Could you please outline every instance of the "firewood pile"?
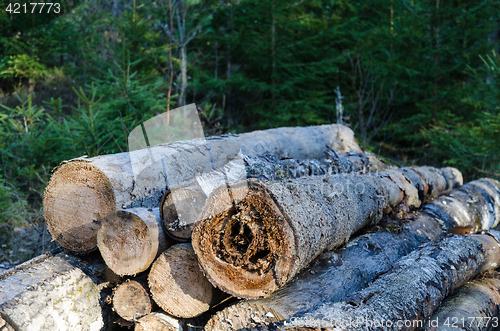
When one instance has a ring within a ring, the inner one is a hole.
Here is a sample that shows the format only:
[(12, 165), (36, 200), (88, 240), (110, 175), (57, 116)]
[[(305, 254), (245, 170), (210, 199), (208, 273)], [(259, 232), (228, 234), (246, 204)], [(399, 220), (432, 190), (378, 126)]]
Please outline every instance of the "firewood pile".
[(137, 330), (390, 330), (445, 329), (488, 330), (498, 325), (500, 297), (500, 232), (494, 230), (500, 220), (500, 182), (485, 178), (463, 184), (461, 172), (454, 168), (412, 167), (397, 168), (360, 149), (351, 130), (343, 125), (324, 125), (313, 127), (283, 128), (168, 143), (126, 153), (68, 160), (55, 169), (44, 195), (44, 214), (49, 233), (63, 248), (38, 257), (0, 275), (0, 330), (110, 330), (127, 328)]

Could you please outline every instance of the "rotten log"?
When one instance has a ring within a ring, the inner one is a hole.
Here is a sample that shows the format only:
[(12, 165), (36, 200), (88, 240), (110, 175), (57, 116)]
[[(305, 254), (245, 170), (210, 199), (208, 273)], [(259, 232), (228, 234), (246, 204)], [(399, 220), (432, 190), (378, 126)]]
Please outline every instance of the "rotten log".
[(424, 325), (426, 331), (464, 330), (471, 331), (484, 331), (500, 326), (498, 318), (500, 301), (500, 273), (495, 271), (487, 271), (458, 289), (454, 294), (446, 298), (438, 309)]
[(208, 281), (199, 268), (195, 254), (190, 244), (178, 244), (171, 247), (162, 253), (153, 264), (149, 273), (148, 280), (150, 290), (154, 301), (166, 312), (176, 317), (185, 318), (195, 317), (207, 311), (212, 307), (222, 301), (227, 295), (212, 286), (212, 284)]
[(500, 231), (489, 230), (464, 236), (454, 235), (435, 243), (426, 244), (401, 259), (388, 271), (379, 276), (366, 288), (347, 297), (344, 302), (333, 303), (328, 302), (299, 317), (293, 317), (286, 321), (277, 323), (274, 329), (283, 330), (339, 330), (413, 330), (424, 327), (426, 322), (443, 300), (447, 296), (481, 272), (497, 268), (500, 262)]
[[(395, 224), (391, 222), (383, 227), (388, 230), (364, 234), (352, 240), (343, 248), (334, 252), (324, 252), (318, 259), (291, 281), (268, 297), (262, 299), (242, 301), (215, 314), (204, 329), (208, 331), (225, 330), (249, 330), (258, 325), (252, 317), (252, 312), (246, 309), (246, 304), (251, 304), (264, 314), (277, 312), (285, 320), (295, 315), (302, 314), (326, 302), (338, 302), (344, 300), (347, 296), (364, 288), (378, 275), (388, 270), (392, 264), (424, 243), (439, 240), (447, 232), (458, 227), (468, 227), (472, 230), (488, 229), (500, 223), (500, 183), (491, 179), (480, 179), (461, 186), (453, 190), (449, 195), (436, 198), (420, 211), (412, 215), (404, 222)], [(479, 219), (482, 227), (477, 229)], [(464, 211), (457, 215), (456, 210)]]
[(104, 260), (110, 269), (120, 276), (131, 275), (135, 275), (148, 269), (158, 255), (174, 243), (165, 234), (162, 228), (158, 208), (153, 209), (141, 208), (132, 208), (125, 210), (119, 210), (110, 214), (102, 220), (100, 228), (97, 233), (97, 244), (100, 252)]
[(463, 181), (460, 172), (452, 168), (435, 169), (430, 167), (404, 168), (369, 175), (347, 174), (301, 178), (290, 180), (265, 182), (253, 181), (235, 184), (228, 188), (223, 186), (213, 192), (203, 212), (204, 220), (195, 224), (192, 237), (192, 244), (204, 273), (213, 285), (237, 297), (254, 299), (267, 296), (286, 283), (325, 250), (330, 250), (347, 242), (351, 235), (363, 227), (378, 222), (385, 212), (392, 211), (400, 215), (420, 206), (424, 200), (442, 193), (448, 193)]
[(116, 287), (113, 292), (113, 310), (121, 317), (127, 321), (136, 321), (142, 317), (151, 313), (152, 309), (152, 304), (147, 285), (147, 279), (138, 279), (132, 280), (128, 279)]
[(103, 261), (96, 256), (91, 259), (80, 259), (64, 252), (58, 253), (57, 252), (44, 254), (22, 264), (0, 275), (0, 317), (16, 331), (57, 330), (74, 330), (78, 331), (89, 330), (107, 330), (111, 329), (112, 312), (110, 307), (104, 303), (103, 298), (112, 291), (101, 277), (106, 267)]
[(76, 253), (85, 254), (97, 248), (96, 238), (100, 220), (116, 210), (134, 207), (142, 207), (149, 208), (158, 207), (161, 198), (168, 188), (190, 183), (197, 174), (206, 173), (225, 164), (240, 153), (251, 157), (270, 152), (280, 157), (290, 157), (298, 159), (318, 158), (323, 156), (327, 145), (342, 153), (349, 151), (361, 152), (350, 129), (342, 125), (324, 125), (312, 127), (282, 128), (251, 132), (238, 135), (227, 135), (203, 139), (201, 138), (153, 146), (146, 149), (91, 158), (80, 158), (64, 162), (56, 168), (44, 193), (44, 215), (48, 229), (54, 239), (67, 249)]

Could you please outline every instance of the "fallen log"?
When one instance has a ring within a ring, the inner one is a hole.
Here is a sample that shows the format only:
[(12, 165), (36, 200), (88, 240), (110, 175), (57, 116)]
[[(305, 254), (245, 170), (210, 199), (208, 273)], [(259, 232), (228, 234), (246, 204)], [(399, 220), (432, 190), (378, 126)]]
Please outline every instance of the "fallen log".
[(394, 211), (399, 214), (421, 205), (426, 196), (449, 192), (463, 180), (458, 170), (449, 168), (440, 170), (428, 167), (418, 168), (418, 173), (411, 168), (398, 169), (368, 176), (353, 174), (341, 174), (329, 176), (318, 176), (271, 182), (250, 181), (234, 185), (230, 188), (222, 187), (212, 192), (202, 215), (215, 215), (195, 224), (192, 237), (192, 244), (204, 273), (213, 285), (239, 298), (257, 298), (267, 296), (282, 286), (325, 250), (330, 250), (347, 242), (351, 235), (363, 227), (381, 220), (383, 212)]
[(299, 159), (305, 159), (323, 157), (327, 145), (342, 153), (349, 151), (361, 152), (350, 129), (341, 125), (324, 125), (312, 127), (282, 128), (202, 139), (202, 138), (166, 144), (158, 145), (142, 150), (90, 158), (80, 158), (64, 162), (56, 168), (44, 193), (44, 215), (48, 229), (54, 240), (58, 241), (62, 246), (76, 253), (85, 254), (97, 248), (96, 238), (100, 220), (116, 210), (134, 207), (142, 207), (149, 208), (158, 207), (161, 198), (168, 188), (187, 184), (198, 174), (207, 172), (220, 167), (240, 152), (251, 157), (270, 152), (281, 158), (288, 157)]
[(461, 287), (452, 295), (444, 300), (440, 307), (424, 325), (426, 331), (450, 330), (484, 331), (499, 327), (499, 320), (498, 320), (500, 300), (500, 273), (493, 271), (488, 271)]
[[(400, 226), (390, 223), (384, 227), (389, 230), (365, 234), (352, 240), (343, 248), (335, 252), (324, 252), (318, 259), (291, 281), (268, 297), (262, 299), (242, 301), (215, 314), (204, 329), (208, 331), (225, 330), (251, 330), (255, 323), (245, 305), (252, 304), (265, 314), (269, 312), (274, 315), (279, 314), (284, 320), (306, 312), (326, 302), (338, 302), (344, 300), (347, 296), (364, 288), (378, 275), (388, 270), (397, 260), (418, 248), (421, 244), (440, 239), (448, 231), (457, 227), (471, 226), (472, 230), (478, 230), (476, 220), (481, 220), (484, 230), (497, 225), (500, 221), (500, 183), (490, 179), (481, 179), (461, 186), (455, 189), (447, 196), (441, 196), (435, 199), (422, 210), (410, 216), (401, 226), (401, 230), (394, 233)], [(453, 218), (454, 213), (449, 214), (450, 210), (463, 210), (459, 217)], [(431, 215), (426, 210), (433, 210)]]
[(135, 275), (148, 269), (158, 255), (168, 247), (173, 244), (172, 240), (166, 237), (162, 228), (158, 208), (153, 209), (141, 208), (133, 208), (126, 210), (119, 210), (110, 214), (102, 220), (100, 228), (97, 233), (97, 244), (100, 252), (104, 260), (110, 269), (118, 275), (122, 276), (129, 275)]
[(148, 280), (150, 290), (154, 301), (166, 312), (176, 317), (185, 318), (195, 317), (209, 310), (210, 308), (219, 303), (227, 296), (219, 290), (213, 287), (211, 283), (207, 280), (199, 268), (195, 254), (190, 244), (177, 244), (164, 251), (153, 264), (149, 273)]
[(132, 280), (128, 279), (116, 287), (113, 292), (113, 310), (121, 317), (127, 321), (136, 321), (142, 317), (151, 313), (152, 308), (152, 304), (147, 285), (147, 279), (142, 280), (140, 279)]
[(500, 231), (488, 230), (480, 233), (463, 236), (456, 235), (446, 238), (439, 242), (427, 244), (399, 260), (389, 271), (380, 275), (366, 288), (347, 297), (345, 302), (327, 303), (299, 317), (294, 317), (284, 322), (277, 323), (276, 328), (280, 330), (334, 330), (381, 330), (413, 330), (424, 327), (427, 320), (438, 307), (445, 297), (483, 271), (495, 269), (500, 262)]
[[(244, 156), (244, 162), (232, 161), (220, 168), (205, 174), (198, 175), (191, 184), (169, 190), (163, 195), (160, 205), (160, 214), (165, 231), (173, 238), (179, 241), (189, 241), (191, 237), (193, 224), (201, 219), (201, 213), (207, 199), (211, 192), (228, 181), (235, 182), (245, 180), (249, 178), (256, 178), (260, 180), (270, 180), (274, 181), (305, 176), (356, 172), (363, 173), (374, 170), (378, 171), (386, 170), (387, 166), (382, 163), (371, 163), (376, 161), (373, 157), (369, 160), (363, 153), (352, 152), (342, 155), (334, 150), (330, 150), (326, 153), (328, 158), (303, 160), (289, 159), (281, 160), (274, 155), (268, 153), (254, 157)], [(227, 174), (232, 174), (230, 179)]]
[(105, 304), (103, 298), (112, 290), (107, 289), (108, 283), (98, 277), (105, 271), (105, 263), (96, 256), (92, 259), (85, 260), (63, 253), (55, 253), (53, 254), (45, 254), (24, 263), (0, 275), (0, 317), (16, 331), (53, 330), (106, 330), (110, 329), (112, 314), (111, 308)]

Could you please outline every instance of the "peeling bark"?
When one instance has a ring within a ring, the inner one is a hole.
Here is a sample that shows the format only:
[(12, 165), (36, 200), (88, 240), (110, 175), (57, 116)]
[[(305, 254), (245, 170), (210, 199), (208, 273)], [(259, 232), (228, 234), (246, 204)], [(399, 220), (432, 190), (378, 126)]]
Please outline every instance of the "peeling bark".
[[(343, 248), (335, 252), (324, 252), (318, 259), (291, 281), (268, 297), (260, 299), (243, 301), (225, 309), (215, 315), (206, 327), (206, 331), (227, 330), (251, 330), (253, 326), (244, 307), (248, 303), (258, 307), (265, 313), (275, 311), (286, 319), (302, 314), (313, 309), (326, 302), (338, 302), (343, 300), (349, 295), (367, 287), (373, 278), (389, 269), (393, 263), (425, 243), (438, 240), (448, 231), (458, 226), (476, 226), (475, 219), (480, 218), (485, 230), (500, 223), (500, 183), (490, 179), (481, 179), (461, 186), (453, 190), (449, 196), (441, 196), (433, 200), (420, 211), (410, 216), (402, 225), (401, 231), (396, 233), (381, 231), (360, 236), (352, 240)], [(442, 207), (453, 206), (452, 211), (456, 209), (463, 210), (463, 217), (455, 220)], [(485, 193), (480, 189), (487, 187), (491, 198), (486, 198), (480, 208), (469, 201), (476, 201)], [(434, 210), (433, 215), (428, 214), (425, 210)], [(266, 330), (266, 327), (261, 325), (259, 330)], [(492, 213), (485, 216), (485, 209)], [(492, 224), (489, 219), (495, 219)]]
[(477, 278), (460, 287), (455, 293), (446, 299), (439, 308), (425, 324), (425, 331), (463, 330), (472, 331), (483, 331), (490, 330), (491, 327), (498, 327), (499, 323), (498, 319), (500, 300), (500, 273), (493, 271), (483, 273)]
[(80, 158), (64, 162), (56, 168), (44, 193), (44, 214), (48, 229), (54, 239), (64, 247), (76, 253), (85, 254), (96, 249), (96, 238), (100, 220), (116, 210), (134, 207), (154, 208), (159, 206), (160, 199), (170, 186), (189, 184), (197, 174), (206, 173), (227, 163), (227, 157), (240, 151), (245, 155), (252, 157), (269, 152), (281, 158), (288, 157), (299, 159), (318, 158), (323, 156), (327, 145), (342, 153), (349, 151), (361, 152), (350, 129), (341, 125), (325, 125), (313, 127), (281, 128), (241, 134), (190, 140), (153, 146), (148, 149), (91, 158)]
[(100, 228), (97, 233), (97, 244), (101, 254), (109, 268), (118, 275), (122, 276), (129, 275), (135, 275), (148, 269), (158, 255), (168, 247), (172, 245), (173, 241), (166, 237), (162, 228), (158, 208), (153, 209), (139, 208), (132, 208), (127, 210), (120, 210), (112, 213), (102, 220)]
[(324, 251), (343, 245), (357, 231), (366, 225), (378, 223), (384, 212), (396, 211), (399, 215), (420, 206), (426, 197), (448, 192), (463, 181), (457, 169), (448, 168), (440, 170), (428, 167), (398, 169), (371, 175), (344, 174), (329, 176), (319, 176), (280, 181), (263, 182), (253, 181), (234, 184), (229, 188), (221, 187), (211, 194), (203, 212), (204, 220), (195, 225), (192, 238), (192, 244), (204, 273), (213, 284), (224, 291), (240, 298), (256, 298), (268, 296), (287, 282)]
[(480, 233), (463, 236), (456, 235), (444, 239), (439, 242), (427, 244), (399, 260), (389, 271), (380, 275), (366, 288), (347, 297), (344, 302), (334, 303), (326, 303), (300, 317), (294, 317), (275, 326), (280, 330), (350, 330), (413, 330), (423, 327), (427, 320), (438, 307), (445, 297), (483, 271), (495, 269), (500, 262), (500, 231), (488, 230)]
[(108, 283), (99, 278), (104, 271), (106, 265), (96, 257), (91, 260), (84, 260), (64, 253), (54, 254), (44, 254), (0, 275), (0, 317), (16, 331), (69, 330), (108, 330), (112, 328), (110, 321), (112, 317), (111, 308), (104, 303), (102, 299), (110, 290), (106, 290)]

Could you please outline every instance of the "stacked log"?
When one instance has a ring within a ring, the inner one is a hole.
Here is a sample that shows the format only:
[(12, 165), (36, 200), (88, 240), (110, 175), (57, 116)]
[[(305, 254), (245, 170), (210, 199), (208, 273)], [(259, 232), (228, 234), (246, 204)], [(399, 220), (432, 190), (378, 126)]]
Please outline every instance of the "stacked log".
[[(363, 289), (378, 275), (390, 269), (392, 264), (424, 243), (438, 240), (449, 231), (458, 228), (470, 228), (470, 230), (488, 229), (500, 223), (500, 183), (490, 179), (481, 179), (456, 188), (450, 194), (435, 199), (401, 225), (401, 230), (396, 232), (381, 231), (362, 235), (352, 240), (343, 248), (337, 251), (324, 253), (312, 264), (289, 283), (266, 298), (244, 301), (227, 308), (213, 316), (205, 328), (207, 331), (224, 330), (249, 330), (257, 324), (251, 317), (252, 312), (246, 308), (249, 303), (258, 308), (265, 314), (282, 315), (282, 320), (304, 313), (326, 302), (338, 302), (344, 300), (347, 296)], [(456, 210), (463, 211), (456, 217)], [(385, 227), (391, 230), (395, 227)], [(481, 224), (479, 229), (477, 221)]]
[(192, 244), (204, 273), (212, 284), (224, 291), (240, 298), (254, 299), (267, 296), (282, 286), (305, 267), (322, 252), (345, 244), (356, 231), (381, 219), (384, 214), (392, 211), (401, 214), (419, 207), (425, 201), (440, 194), (447, 193), (462, 182), (461, 174), (454, 168), (435, 169), (428, 167), (391, 170), (373, 175), (344, 174), (307, 177), (281, 181), (260, 182), (256, 181), (244, 182), (227, 187), (221, 187), (212, 192), (204, 210), (204, 220), (195, 224), (192, 239)]
[(196, 139), (154, 146), (148, 149), (91, 158), (80, 158), (61, 163), (55, 170), (44, 194), (44, 215), (48, 229), (54, 240), (70, 251), (81, 254), (85, 254), (97, 249), (97, 233), (102, 219), (116, 210), (134, 207), (154, 208), (159, 206), (160, 199), (169, 187), (189, 184), (197, 174), (209, 172), (227, 163), (227, 157), (235, 158), (241, 150), (244, 155), (252, 157), (270, 152), (281, 158), (288, 157), (299, 159), (321, 158), (329, 145), (339, 152), (355, 151), (361, 152), (350, 129), (341, 125), (324, 125), (313, 127), (283, 128), (252, 132), (239, 135), (228, 135), (203, 139)]
[(140, 279), (132, 280), (128, 279), (116, 287), (113, 292), (113, 310), (122, 318), (127, 321), (133, 322), (151, 313), (152, 309), (152, 303), (147, 284), (144, 279)]

